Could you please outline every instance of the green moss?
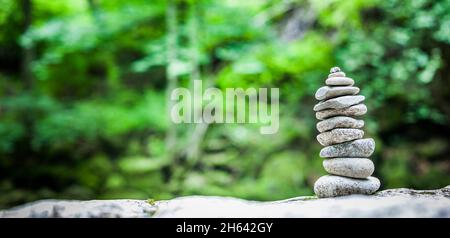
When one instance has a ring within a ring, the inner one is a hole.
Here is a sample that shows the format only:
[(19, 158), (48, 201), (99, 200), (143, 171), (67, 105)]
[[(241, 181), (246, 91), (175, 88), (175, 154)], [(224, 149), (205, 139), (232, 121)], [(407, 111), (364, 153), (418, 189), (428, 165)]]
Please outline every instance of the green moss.
[(151, 205), (153, 206), (156, 205), (156, 200), (154, 199), (150, 199), (152, 198), (148, 199), (147, 198), (146, 202)]

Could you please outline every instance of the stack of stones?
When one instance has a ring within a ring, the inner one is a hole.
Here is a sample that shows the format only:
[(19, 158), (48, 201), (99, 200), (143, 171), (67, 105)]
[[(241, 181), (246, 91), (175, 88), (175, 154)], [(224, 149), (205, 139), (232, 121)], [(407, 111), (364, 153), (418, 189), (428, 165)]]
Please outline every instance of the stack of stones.
[(322, 87), (318, 89), (315, 95), (316, 99), (321, 101), (313, 107), (316, 112), (316, 119), (322, 120), (317, 124), (317, 128), (320, 133), (316, 138), (324, 148), (320, 152), (320, 157), (325, 158), (323, 162), (323, 167), (330, 175), (323, 176), (316, 181), (314, 187), (314, 191), (318, 197), (331, 197), (354, 194), (371, 194), (378, 190), (380, 186), (380, 181), (376, 178), (371, 176), (374, 171), (374, 164), (369, 158), (375, 150), (375, 141), (371, 138), (363, 139), (364, 133), (362, 129), (365, 121), (354, 118), (366, 114), (367, 108), (363, 102), (366, 98), (361, 95), (357, 95), (361, 89), (354, 86), (354, 80), (347, 77), (338, 67), (334, 67), (330, 70), (330, 74), (325, 82), (327, 86)]

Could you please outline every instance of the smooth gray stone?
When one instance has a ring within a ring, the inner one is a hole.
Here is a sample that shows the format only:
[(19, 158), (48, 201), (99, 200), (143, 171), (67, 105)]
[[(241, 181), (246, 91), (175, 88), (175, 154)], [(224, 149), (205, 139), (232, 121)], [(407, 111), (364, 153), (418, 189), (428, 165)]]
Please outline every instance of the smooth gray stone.
[(372, 194), (378, 190), (380, 186), (380, 180), (374, 177), (369, 177), (365, 179), (358, 179), (338, 176), (332, 175), (323, 176), (316, 181), (314, 185), (314, 191), (317, 196), (321, 198), (341, 196), (355, 194), (362, 194), (367, 195)]
[(371, 137), (366, 139), (360, 139), (340, 144), (328, 146), (323, 148), (320, 152), (320, 157), (325, 158), (348, 157), (362, 157), (366, 158), (371, 156), (374, 151), (375, 147), (375, 142)]
[(375, 169), (374, 164), (370, 159), (364, 158), (334, 158), (330, 159), (325, 159), (323, 162), (323, 166), (326, 171), (331, 174), (349, 177), (356, 178), (366, 178), (372, 175)]
[(330, 73), (328, 76), (328, 78), (335, 77), (344, 77), (347, 75), (343, 72), (337, 72), (333, 73)]
[(366, 114), (367, 110), (367, 107), (363, 104), (358, 104), (346, 108), (338, 109), (328, 109), (316, 112), (316, 118), (320, 120), (326, 119), (335, 116), (360, 116)]
[(325, 100), (331, 98), (348, 95), (354, 95), (358, 93), (359, 93), (360, 89), (358, 87), (346, 86), (331, 87), (327, 86), (323, 86), (317, 90), (315, 94), (315, 98), (318, 100)]
[(315, 105), (313, 110), (316, 111), (321, 111), (327, 109), (340, 109), (350, 107), (350, 106), (358, 104), (364, 101), (365, 97), (361, 95), (357, 95), (355, 96), (343, 96), (334, 98), (319, 102), (319, 103)]
[(343, 71), (339, 68), (341, 67), (335, 66), (330, 69), (330, 73), (334, 73), (341, 72)]
[(324, 132), (318, 135), (317, 134), (317, 139), (321, 145), (326, 146), (337, 144), (354, 140), (359, 139), (361, 139), (364, 135), (364, 131), (359, 129), (355, 129), (339, 128), (338, 129), (334, 129), (330, 131)]
[(331, 77), (327, 79), (326, 78), (325, 84), (331, 86), (352, 86), (354, 84), (354, 80), (350, 78), (346, 77)]
[(358, 120), (350, 117), (340, 116), (336, 116), (338, 117), (334, 117), (318, 122), (316, 126), (316, 127), (319, 132), (322, 132), (330, 130), (336, 128), (361, 128), (365, 125), (363, 120)]

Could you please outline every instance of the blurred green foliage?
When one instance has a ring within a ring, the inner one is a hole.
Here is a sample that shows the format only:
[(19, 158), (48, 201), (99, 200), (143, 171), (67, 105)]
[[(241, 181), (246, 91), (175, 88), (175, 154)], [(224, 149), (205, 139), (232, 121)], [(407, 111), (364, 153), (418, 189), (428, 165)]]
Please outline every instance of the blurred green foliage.
[[(0, 208), (44, 198), (90, 199), (99, 198), (115, 198), (164, 199), (193, 194), (235, 196), (248, 199), (271, 200), (311, 194), (314, 181), (324, 173), (318, 153), (321, 147), (315, 140), (314, 92), (322, 85), (330, 67), (338, 65), (355, 80), (367, 99), (366, 134), (376, 140), (377, 148), (373, 157), (383, 188), (410, 187), (421, 189), (437, 188), (450, 184), (449, 122), (450, 106), (450, 2), (426, 0), (403, 1), (397, 0), (328, 0), (277, 0), (245, 1), (226, 0), (128, 1), (85, 0), (55, 1), (33, 0), (0, 0), (0, 152)], [(180, 86), (187, 86), (196, 73), (215, 87), (279, 87), (281, 92), (280, 129), (276, 135), (260, 135), (257, 126), (250, 124), (215, 124), (209, 126), (200, 144), (201, 153), (191, 158), (181, 152), (191, 146), (192, 125), (181, 125), (176, 128), (178, 142), (175, 147), (166, 148), (166, 133), (173, 128), (166, 116), (167, 71), (175, 75)], [(166, 11), (171, 7), (177, 10), (177, 32), (168, 31)], [(175, 34), (177, 38), (175, 63), (166, 53), (172, 49), (167, 40)]]

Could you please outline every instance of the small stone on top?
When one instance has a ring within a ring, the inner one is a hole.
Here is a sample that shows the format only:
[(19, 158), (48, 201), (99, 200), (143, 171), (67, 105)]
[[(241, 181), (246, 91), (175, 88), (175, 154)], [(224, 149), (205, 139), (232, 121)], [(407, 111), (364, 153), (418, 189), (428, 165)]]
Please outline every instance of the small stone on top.
[(336, 67), (332, 67), (330, 70), (330, 73), (334, 73), (341, 72), (341, 69), (339, 67), (335, 66)]

